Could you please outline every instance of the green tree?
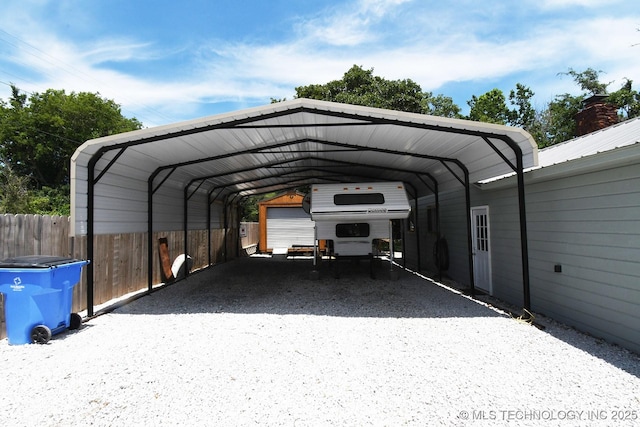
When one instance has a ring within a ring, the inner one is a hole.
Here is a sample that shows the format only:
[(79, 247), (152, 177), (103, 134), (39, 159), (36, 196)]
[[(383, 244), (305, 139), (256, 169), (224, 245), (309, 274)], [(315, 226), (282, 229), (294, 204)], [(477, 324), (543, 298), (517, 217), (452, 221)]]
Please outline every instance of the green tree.
[(548, 104), (546, 109), (539, 115), (539, 120), (538, 124), (540, 131), (536, 140), (540, 148), (545, 147), (569, 140), (575, 137), (576, 133), (576, 125), (575, 116), (581, 109), (585, 95), (575, 96), (566, 93), (561, 95), (556, 95), (554, 99)]
[(43, 93), (34, 93), (28, 97), (15, 86), (11, 86), (12, 93), (8, 101), (0, 100), (0, 176), (0, 189), (3, 193), (0, 205), (1, 211), (14, 213), (69, 214), (69, 166), (71, 154), (86, 140), (141, 128), (141, 124), (136, 118), (130, 119), (122, 116), (119, 105), (96, 94), (82, 92), (66, 94), (64, 90), (50, 89)]
[(459, 117), (460, 108), (454, 104), (452, 99), (441, 95), (434, 97), (431, 93), (422, 91), (421, 87), (411, 79), (395, 80), (388, 80), (373, 74), (373, 69), (366, 70), (359, 66), (355, 65), (344, 74), (342, 79), (331, 81), (325, 84), (312, 84), (296, 88), (296, 97), (322, 100), (416, 113), (433, 114), (449, 117)]
[(536, 111), (532, 105), (531, 100), (535, 93), (528, 87), (520, 83), (516, 83), (516, 89), (510, 91), (509, 99), (511, 105), (517, 107), (508, 113), (508, 123), (513, 126), (521, 127), (528, 131), (530, 131), (534, 126), (536, 118)]
[(31, 178), (39, 189), (45, 186), (55, 188), (69, 183), (69, 163), (72, 153), (86, 140), (141, 128), (141, 123), (136, 119), (129, 119), (122, 116), (119, 105), (96, 94), (83, 92), (66, 94), (64, 90), (56, 90), (50, 89), (43, 93), (34, 93), (28, 98), (12, 85), (12, 95), (8, 103), (3, 101), (0, 105), (0, 154), (13, 168), (16, 174)]
[(634, 118), (640, 116), (640, 95), (637, 91), (632, 89), (633, 80), (625, 79), (625, 82), (619, 90), (614, 92), (609, 95), (608, 100), (620, 108), (620, 118), (623, 120)]
[(28, 178), (16, 174), (8, 163), (0, 160), (0, 190), (0, 213), (30, 213), (30, 195), (29, 191)]
[(259, 218), (259, 204), (261, 201), (269, 199), (274, 197), (279, 193), (275, 192), (265, 193), (265, 194), (249, 196), (245, 198), (242, 205), (242, 209), (241, 220), (247, 222), (258, 222)]
[(440, 94), (434, 97), (431, 92), (425, 92), (425, 99), (422, 111), (424, 114), (428, 114), (436, 116), (452, 118), (462, 118), (461, 109), (458, 105), (454, 103), (452, 98)]
[(571, 76), (584, 92), (591, 95), (603, 94), (607, 94), (607, 88), (612, 82), (606, 83), (600, 82), (600, 75), (603, 71), (598, 71), (588, 68), (582, 72), (577, 72), (570, 67), (566, 73), (559, 73), (559, 74)]
[(502, 91), (496, 88), (478, 97), (474, 96), (467, 102), (470, 107), (469, 120), (506, 125), (510, 118), (510, 112), (506, 104), (506, 99)]

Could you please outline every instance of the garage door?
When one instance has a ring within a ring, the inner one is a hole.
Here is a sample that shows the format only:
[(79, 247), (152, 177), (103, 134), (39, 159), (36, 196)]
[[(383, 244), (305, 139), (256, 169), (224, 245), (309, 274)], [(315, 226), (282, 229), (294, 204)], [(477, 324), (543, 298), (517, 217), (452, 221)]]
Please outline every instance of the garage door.
[(267, 247), (271, 249), (284, 248), (289, 248), (295, 246), (313, 246), (314, 242), (314, 223), (306, 212), (300, 207), (294, 208), (271, 208), (267, 209)]

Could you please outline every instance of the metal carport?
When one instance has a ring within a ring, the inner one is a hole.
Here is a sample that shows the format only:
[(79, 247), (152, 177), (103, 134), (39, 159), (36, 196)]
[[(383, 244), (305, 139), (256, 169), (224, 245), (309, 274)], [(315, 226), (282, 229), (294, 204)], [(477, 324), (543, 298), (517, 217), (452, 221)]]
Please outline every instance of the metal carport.
[[(90, 140), (77, 149), (71, 160), (71, 200), (72, 234), (88, 236), (87, 255), (92, 260), (95, 234), (148, 232), (148, 272), (150, 289), (152, 284), (152, 233), (154, 229), (184, 229), (186, 250), (186, 231), (191, 222), (210, 228), (213, 201), (224, 201), (224, 212), (244, 197), (254, 194), (288, 189), (307, 184), (332, 181), (397, 180), (406, 182), (410, 197), (415, 199), (453, 189), (462, 185), (466, 190), (466, 209), (470, 209), (469, 187), (473, 183), (515, 171), (518, 178), (518, 195), (524, 298), (524, 308), (530, 308), (527, 240), (523, 170), (537, 164), (537, 147), (531, 136), (522, 129), (491, 124), (306, 99), (297, 99), (260, 107)], [(87, 308), (89, 316), (93, 315), (93, 269), (90, 263), (87, 270)], [(471, 224), (467, 213), (467, 227), (470, 269), (472, 273)]]

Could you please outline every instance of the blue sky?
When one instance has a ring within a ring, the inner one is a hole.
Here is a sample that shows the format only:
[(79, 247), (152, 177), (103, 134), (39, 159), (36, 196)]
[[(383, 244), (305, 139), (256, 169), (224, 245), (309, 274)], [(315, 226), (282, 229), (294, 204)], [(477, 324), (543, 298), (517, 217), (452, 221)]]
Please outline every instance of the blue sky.
[(293, 98), (297, 86), (339, 79), (354, 64), (374, 69), (374, 73), (388, 79), (413, 79), (426, 91), (451, 96), (465, 111), (471, 95), (480, 95), (496, 87), (508, 93), (519, 81), (535, 91), (534, 104), (540, 109), (558, 93), (581, 93), (570, 77), (557, 74), (571, 69), (582, 71), (589, 67), (603, 72), (601, 80), (611, 83), (609, 90), (617, 90), (628, 77), (640, 87), (640, 7), (636, 0), (437, 0), (93, 0), (2, 0), (0, 19), (0, 98), (7, 100), (11, 82), (26, 92), (42, 92), (49, 88), (95, 92), (120, 104), (126, 117), (136, 117), (149, 127), (270, 103), (270, 98)]

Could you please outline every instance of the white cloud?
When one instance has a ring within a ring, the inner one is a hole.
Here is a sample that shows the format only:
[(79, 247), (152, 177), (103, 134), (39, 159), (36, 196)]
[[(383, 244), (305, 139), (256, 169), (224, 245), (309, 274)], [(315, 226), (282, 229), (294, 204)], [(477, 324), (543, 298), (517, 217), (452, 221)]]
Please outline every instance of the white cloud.
[(324, 43), (334, 46), (354, 46), (364, 43), (371, 43), (378, 39), (379, 35), (374, 30), (374, 26), (393, 12), (400, 6), (413, 0), (360, 0), (354, 4), (345, 3), (324, 12), (321, 16), (317, 16), (311, 19), (304, 20), (297, 25), (297, 31), (301, 38), (320, 43)]
[(158, 52), (154, 52), (152, 48), (153, 44), (148, 42), (137, 42), (124, 39), (102, 39), (97, 43), (93, 43), (80, 49), (79, 55), (92, 64), (100, 64), (106, 62), (142, 61), (155, 59), (165, 55)]
[(542, 8), (549, 9), (557, 9), (570, 7), (575, 6), (580, 6), (584, 7), (593, 8), (603, 6), (611, 7), (613, 3), (619, 2), (624, 0), (543, 0), (538, 3)]
[[(640, 47), (630, 47), (634, 40), (640, 40), (637, 17), (610, 18), (577, 16), (538, 22), (532, 21), (503, 37), (482, 38), (483, 23), (461, 14), (449, 19), (450, 8), (443, 11), (420, 7), (403, 0), (362, 0), (357, 3), (299, 23), (295, 39), (276, 43), (253, 44), (218, 40), (196, 51), (180, 52), (181, 62), (173, 65), (168, 74), (146, 74), (150, 66), (179, 52), (163, 52), (153, 43), (131, 37), (72, 42), (31, 21), (25, 22), (26, 32), (12, 26), (14, 33), (31, 46), (23, 45), (4, 56), (40, 74), (15, 83), (27, 90), (41, 91), (51, 88), (96, 92), (121, 104), (126, 115), (135, 115), (147, 125), (159, 124), (199, 115), (203, 104), (230, 101), (268, 102), (269, 97), (292, 97), (296, 86), (338, 79), (354, 64), (375, 69), (375, 73), (389, 79), (411, 78), (425, 89), (439, 93), (439, 88), (446, 83), (500, 79), (515, 74), (531, 75), (522, 80), (547, 102), (550, 96), (574, 89), (572, 80), (559, 78), (556, 73), (572, 68), (581, 71), (588, 67), (604, 69), (603, 80), (620, 80), (624, 77), (639, 79), (640, 73)], [(143, 71), (121, 71), (126, 68), (108, 68), (113, 62), (133, 68), (137, 63)], [(549, 0), (546, 5), (560, 5)], [(414, 20), (406, 21), (409, 12)]]

